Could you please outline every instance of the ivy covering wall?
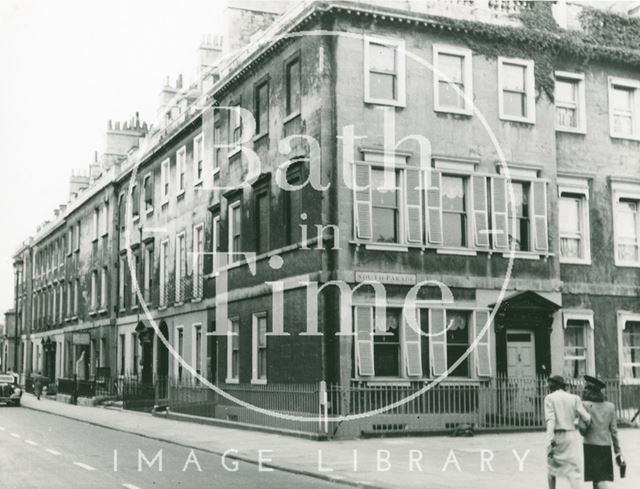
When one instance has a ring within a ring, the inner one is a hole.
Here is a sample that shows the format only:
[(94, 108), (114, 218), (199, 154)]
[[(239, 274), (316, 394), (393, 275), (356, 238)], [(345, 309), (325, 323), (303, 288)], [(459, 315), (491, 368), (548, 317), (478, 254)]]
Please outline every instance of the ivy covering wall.
[(438, 17), (438, 24), (443, 25), (449, 30), (457, 32), (460, 37), (475, 53), (491, 58), (501, 56), (533, 59), (535, 64), (535, 82), (540, 94), (545, 93), (552, 102), (554, 95), (554, 71), (566, 66), (566, 59), (573, 60), (578, 65), (597, 60), (618, 63), (640, 69), (640, 19), (626, 17), (597, 9), (585, 8), (578, 17), (584, 31), (570, 31), (559, 28), (552, 15), (550, 2), (535, 2), (532, 6), (515, 15), (521, 22), (524, 27), (511, 27)]

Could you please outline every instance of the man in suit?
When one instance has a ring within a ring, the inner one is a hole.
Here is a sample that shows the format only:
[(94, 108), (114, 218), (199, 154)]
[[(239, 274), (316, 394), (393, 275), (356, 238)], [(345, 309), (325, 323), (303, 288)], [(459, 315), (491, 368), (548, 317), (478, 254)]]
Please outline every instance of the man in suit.
[(576, 428), (578, 418), (587, 426), (591, 423), (591, 417), (585, 409), (579, 397), (565, 391), (566, 384), (563, 376), (555, 375), (548, 378), (550, 393), (544, 398), (544, 408), (546, 424), (548, 472), (548, 479), (549, 489), (555, 489), (557, 476), (565, 478), (570, 482), (572, 489), (579, 489), (581, 484), (580, 463), (581, 465), (580, 442)]

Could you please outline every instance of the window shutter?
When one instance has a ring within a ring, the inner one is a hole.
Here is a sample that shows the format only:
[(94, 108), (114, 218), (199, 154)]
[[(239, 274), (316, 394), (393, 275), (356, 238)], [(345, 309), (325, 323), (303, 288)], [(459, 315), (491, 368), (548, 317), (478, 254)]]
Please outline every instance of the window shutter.
[(447, 369), (446, 332), (445, 320), (446, 320), (445, 310), (441, 309), (429, 309), (429, 328), (429, 338), (431, 366), (432, 374), (435, 376), (445, 373)]
[[(421, 336), (420, 332), (411, 327), (408, 321), (404, 318), (403, 322), (404, 334), (404, 355), (406, 371), (407, 376), (422, 376), (421, 342)], [(416, 318), (416, 322), (419, 328), (420, 323), (417, 319), (419, 314), (419, 309), (414, 308), (413, 313)]]
[(547, 205), (546, 182), (539, 180), (533, 182), (532, 186), (533, 190), (533, 204), (534, 238), (535, 251), (548, 252), (547, 217)]
[(356, 362), (359, 376), (374, 376), (374, 371), (373, 336), (373, 307), (369, 306), (357, 306), (355, 309), (356, 335)]
[(490, 345), (490, 332), (489, 328), (480, 338), (479, 336), (489, 317), (489, 312), (485, 311), (474, 311), (474, 341), (478, 338), (478, 343), (475, 352), (476, 366), (477, 376), (491, 376), (492, 371)]
[(503, 177), (494, 177), (491, 179), (492, 193), (492, 215), (493, 247), (496, 249), (508, 249), (507, 218), (507, 194), (506, 179)]
[(405, 172), (406, 203), (407, 215), (407, 241), (410, 243), (422, 243), (422, 200), (421, 177), (421, 170), (408, 167)]
[(442, 215), (441, 192), (441, 174), (437, 171), (431, 171), (429, 186), (427, 189), (428, 225), (428, 239), (430, 244), (442, 244), (443, 240), (442, 231)]
[(371, 190), (371, 166), (363, 164), (355, 164), (354, 181), (354, 200), (356, 231), (356, 237), (359, 239), (372, 240), (372, 213)]
[(479, 248), (489, 248), (488, 222), (487, 195), (487, 188), (486, 177), (482, 176), (473, 176), (472, 180), (473, 202), (473, 208), (475, 228), (475, 245)]

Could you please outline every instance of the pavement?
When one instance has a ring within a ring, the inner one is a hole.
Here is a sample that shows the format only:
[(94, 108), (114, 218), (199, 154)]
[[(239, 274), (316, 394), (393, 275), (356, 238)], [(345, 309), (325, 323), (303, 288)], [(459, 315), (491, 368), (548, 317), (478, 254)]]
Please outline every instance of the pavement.
[[(335, 487), (342, 484), (364, 487), (438, 489), (461, 488), (487, 489), (546, 488), (546, 464), (543, 432), (529, 433), (480, 434), (472, 438), (421, 437), (326, 441), (320, 442), (300, 438), (164, 419), (144, 413), (70, 405), (24, 395), (22, 424), (30, 429), (32, 417), (57, 415), (60, 421), (48, 421), (54, 428), (59, 423), (74, 423), (77, 435), (65, 437), (64, 443), (82, 447), (98, 435), (101, 439), (99, 452), (86, 452), (92, 456), (87, 463), (109, 468), (113, 463), (114, 452), (134, 470), (131, 476), (140, 475), (135, 469), (140, 457), (139, 449), (149, 461), (162, 448), (172, 455), (165, 462), (165, 473), (173, 467), (171, 487), (197, 488), (197, 480), (189, 477), (199, 473), (189, 453), (192, 448), (205, 472), (223, 477), (214, 487), (252, 487), (268, 485), (265, 474), (283, 476), (280, 487), (312, 487), (316, 484), (328, 484), (320, 487)], [(629, 466), (626, 478), (615, 482), (616, 489), (637, 489), (640, 478), (640, 429), (620, 429), (621, 446)], [(2, 461), (3, 441), (7, 439), (7, 430), (19, 435), (20, 426), (5, 420), (6, 411), (14, 418), (21, 409), (0, 407), (0, 488), (14, 487), (1, 483), (6, 467)], [(244, 461), (243, 467), (253, 467), (242, 472), (230, 472), (227, 467), (235, 460)], [(148, 468), (143, 464), (144, 486), (133, 486), (145, 489), (156, 467)], [(561, 481), (557, 488), (569, 487)], [(20, 485), (15, 487), (44, 487)], [(20, 449), (25, 450), (25, 440)], [(86, 487), (69, 485), (64, 487)]]

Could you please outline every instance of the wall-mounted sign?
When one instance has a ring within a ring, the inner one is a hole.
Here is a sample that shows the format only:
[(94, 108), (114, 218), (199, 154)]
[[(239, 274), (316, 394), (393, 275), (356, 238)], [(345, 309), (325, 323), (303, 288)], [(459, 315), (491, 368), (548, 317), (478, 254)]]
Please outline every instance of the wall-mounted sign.
[(72, 339), (72, 343), (75, 345), (89, 345), (90, 343), (90, 334), (88, 333), (73, 333)]
[(382, 283), (400, 285), (414, 285), (418, 282), (415, 274), (386, 273), (387, 272), (355, 272), (355, 282), (374, 281)]

